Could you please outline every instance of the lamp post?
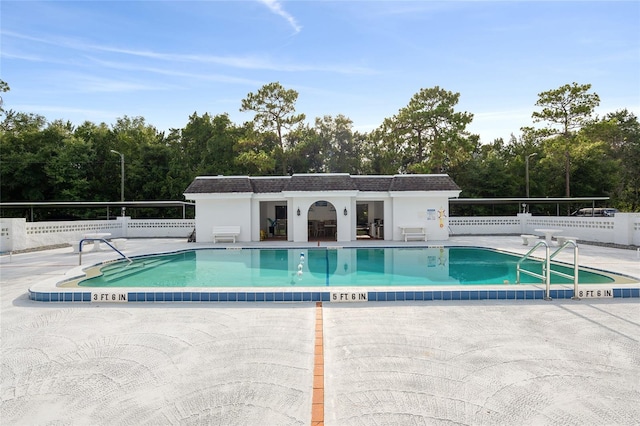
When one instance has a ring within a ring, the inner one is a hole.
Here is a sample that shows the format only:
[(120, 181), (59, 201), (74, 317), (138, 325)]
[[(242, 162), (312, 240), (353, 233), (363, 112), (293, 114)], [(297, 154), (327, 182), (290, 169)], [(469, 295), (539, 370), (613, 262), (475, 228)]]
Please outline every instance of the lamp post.
[[(124, 154), (114, 150), (110, 150), (110, 152), (114, 153), (120, 156), (121, 170), (121, 202), (124, 202), (124, 184), (125, 180), (124, 159)], [(124, 216), (125, 212), (125, 208), (126, 207), (122, 206), (122, 215)]]
[(533, 153), (526, 156), (525, 164), (526, 178), (526, 197), (529, 198), (530, 196), (529, 175), (529, 159), (534, 156), (538, 155), (538, 153)]

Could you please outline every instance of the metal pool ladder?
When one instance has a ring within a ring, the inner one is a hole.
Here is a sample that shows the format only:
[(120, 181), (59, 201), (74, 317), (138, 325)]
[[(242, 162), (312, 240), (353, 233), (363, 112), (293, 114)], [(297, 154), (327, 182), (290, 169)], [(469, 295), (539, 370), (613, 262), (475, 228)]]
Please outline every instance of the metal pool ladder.
[[(520, 285), (520, 275), (523, 273), (541, 279), (546, 286), (545, 296), (544, 300), (551, 300), (550, 293), (550, 288), (551, 274), (555, 274), (574, 281), (574, 299), (577, 299), (578, 289), (578, 276), (579, 270), (578, 263), (578, 246), (576, 242), (572, 240), (567, 240), (550, 255), (550, 245), (545, 241), (540, 241), (526, 254), (517, 262), (516, 283)], [(566, 247), (572, 245), (574, 249), (573, 269), (573, 275), (566, 274), (562, 272), (551, 270), (551, 260)], [(530, 257), (541, 246), (545, 247), (545, 257), (539, 261), (542, 262), (542, 275), (522, 268), (522, 263)]]

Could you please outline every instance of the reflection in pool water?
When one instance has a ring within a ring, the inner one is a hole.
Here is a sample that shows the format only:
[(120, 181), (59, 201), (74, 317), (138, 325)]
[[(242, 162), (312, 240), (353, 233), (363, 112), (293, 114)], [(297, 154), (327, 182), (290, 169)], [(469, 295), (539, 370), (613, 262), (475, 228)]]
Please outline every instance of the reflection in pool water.
[[(137, 257), (133, 263), (115, 262), (102, 267), (102, 275), (82, 281), (78, 285), (86, 287), (273, 287), (409, 286), (456, 285), (479, 285), (515, 283), (517, 256), (489, 249), (461, 247), (432, 247), (426, 248), (267, 249), (248, 249), (238, 250), (210, 249), (194, 250), (165, 255)], [(611, 278), (600, 274), (580, 270), (580, 282), (586, 284), (614, 282)], [(523, 267), (541, 274), (542, 267), (540, 262), (526, 261)], [(566, 279), (552, 274), (552, 284), (571, 283)], [(535, 278), (523, 274), (521, 283), (541, 283)], [(572, 268), (554, 264), (554, 269), (571, 274)]]

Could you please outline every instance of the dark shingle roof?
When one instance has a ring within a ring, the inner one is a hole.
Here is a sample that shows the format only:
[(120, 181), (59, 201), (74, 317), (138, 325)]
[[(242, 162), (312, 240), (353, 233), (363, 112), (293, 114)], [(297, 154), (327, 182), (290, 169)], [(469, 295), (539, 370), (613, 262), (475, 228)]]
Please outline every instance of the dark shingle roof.
[(285, 187), (284, 191), (353, 191), (358, 190), (350, 175), (346, 174), (308, 174), (306, 175), (293, 175), (288, 183)]
[(251, 178), (246, 176), (226, 177), (199, 177), (194, 180), (185, 191), (186, 194), (193, 193), (278, 193), (284, 191), (360, 191), (367, 192), (379, 191), (383, 192), (394, 191), (443, 191), (460, 190), (457, 184), (447, 175), (406, 175), (384, 176), (351, 176), (347, 174), (306, 174), (292, 176)]
[(460, 190), (457, 184), (447, 175), (396, 175), (388, 191), (441, 191)]
[(252, 178), (251, 181), (255, 193), (275, 193), (282, 192), (285, 187), (288, 183), (290, 177), (274, 177), (272, 178)]
[(185, 193), (252, 193), (253, 189), (249, 177), (243, 176), (239, 177), (197, 177), (189, 186), (185, 191)]
[(380, 191), (384, 192), (388, 192), (393, 179), (393, 176), (352, 176), (358, 190), (361, 191), (371, 192)]

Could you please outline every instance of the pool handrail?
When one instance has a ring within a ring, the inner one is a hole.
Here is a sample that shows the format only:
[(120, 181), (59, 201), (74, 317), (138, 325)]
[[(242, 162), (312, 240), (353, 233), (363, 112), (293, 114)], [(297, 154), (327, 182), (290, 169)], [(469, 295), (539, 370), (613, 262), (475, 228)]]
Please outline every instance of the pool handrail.
[[(521, 272), (540, 279), (545, 283), (546, 287), (544, 300), (552, 300), (550, 296), (550, 274), (546, 271), (550, 271), (550, 249), (549, 245), (545, 240), (541, 240), (533, 246), (533, 248), (528, 252), (517, 262), (516, 277), (516, 283), (520, 285), (520, 276)], [(521, 268), (521, 264), (533, 254), (539, 246), (545, 246), (545, 256), (543, 260), (543, 267), (542, 274), (538, 274)]]
[(109, 242), (106, 239), (102, 238), (84, 238), (80, 240), (79, 245), (79, 265), (83, 264), (82, 263), (82, 250), (83, 242), (88, 241), (98, 241), (103, 242), (119, 254), (131, 264), (132, 260), (115, 247)]
[(578, 247), (577, 242), (573, 240), (566, 240), (562, 245), (558, 247), (550, 257), (552, 259), (560, 252), (569, 245), (573, 245), (574, 249), (574, 261), (573, 259), (574, 274), (573, 276), (557, 271), (550, 271), (550, 272), (568, 279), (572, 279), (574, 283), (574, 295), (571, 299), (579, 299), (577, 295), (578, 295), (579, 266), (578, 257), (579, 259)]

